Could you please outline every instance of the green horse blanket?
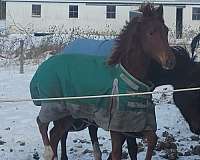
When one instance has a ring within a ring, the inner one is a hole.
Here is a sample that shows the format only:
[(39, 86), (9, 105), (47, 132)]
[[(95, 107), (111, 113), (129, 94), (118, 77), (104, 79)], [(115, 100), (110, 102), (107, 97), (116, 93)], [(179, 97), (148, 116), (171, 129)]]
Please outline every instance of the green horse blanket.
[[(122, 65), (108, 66), (104, 57), (89, 55), (80, 55), (60, 54), (50, 58), (41, 64), (34, 75), (30, 84), (30, 89), (32, 98), (40, 98), (69, 97), (80, 96), (103, 95), (150, 91), (152, 88), (141, 82), (136, 79), (127, 72)], [(129, 96), (123, 97), (101, 98), (71, 100), (63, 100), (65, 105), (70, 114), (75, 118), (82, 118), (87, 119), (90, 121), (94, 121), (97, 125), (106, 130), (110, 130), (122, 132), (139, 132), (150, 129), (152, 130), (156, 130), (156, 126), (154, 106), (149, 95), (144, 95), (140, 96)], [(41, 105), (41, 101), (34, 101), (35, 105)]]

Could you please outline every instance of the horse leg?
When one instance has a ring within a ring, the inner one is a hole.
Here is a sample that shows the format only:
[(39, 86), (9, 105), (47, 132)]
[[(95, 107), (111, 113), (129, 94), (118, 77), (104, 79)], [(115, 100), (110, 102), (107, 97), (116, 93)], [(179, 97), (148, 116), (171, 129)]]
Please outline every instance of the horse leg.
[(68, 134), (68, 132), (67, 132), (62, 136), (61, 141), (61, 160), (68, 160), (66, 149), (66, 141)]
[(155, 132), (153, 131), (148, 131), (144, 132), (144, 137), (146, 138), (148, 147), (147, 150), (147, 151), (146, 155), (145, 160), (151, 160), (152, 158), (153, 153), (153, 149), (154, 149), (157, 143), (157, 136)]
[(122, 152), (122, 146), (126, 138), (124, 135), (119, 133), (120, 132), (110, 131), (112, 144), (112, 160), (121, 160)]
[(49, 123), (42, 123), (39, 118), (38, 116), (37, 119), (36, 119), (39, 130), (42, 137), (42, 139), (44, 146), (44, 155), (43, 153), (44, 160), (50, 160), (53, 156), (54, 153), (53, 153), (50, 143), (48, 136), (48, 129)]
[(137, 156), (138, 148), (136, 140), (136, 138), (131, 137), (127, 137), (126, 141), (127, 139), (127, 142), (128, 152), (131, 160), (137, 160)]
[(95, 160), (101, 160), (102, 159), (102, 155), (99, 144), (97, 135), (98, 127), (94, 126), (95, 125), (91, 125), (88, 127), (90, 136), (92, 143), (93, 149)]
[(54, 155), (52, 159), (53, 159), (53, 160), (57, 158), (57, 151), (58, 143), (61, 139), (65, 132), (69, 130), (71, 126), (71, 125), (73, 122), (73, 118), (70, 116), (66, 116), (68, 117), (65, 117), (56, 121), (54, 121), (54, 127), (51, 129), (50, 134), (50, 142)]

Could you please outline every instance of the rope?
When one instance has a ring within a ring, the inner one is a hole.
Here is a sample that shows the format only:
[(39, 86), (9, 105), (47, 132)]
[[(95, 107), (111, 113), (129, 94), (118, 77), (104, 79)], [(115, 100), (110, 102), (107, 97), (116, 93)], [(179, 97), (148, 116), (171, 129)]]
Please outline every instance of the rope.
[(200, 87), (195, 87), (197, 88), (187, 88), (171, 90), (163, 91), (156, 91), (146, 92), (132, 93), (122, 94), (106, 95), (85, 96), (71, 97), (64, 97), (48, 98), (35, 99), (27, 98), (22, 99), (18, 98), (9, 99), (7, 98), (0, 98), (0, 103), (16, 102), (20, 102), (35, 101), (47, 101), (64, 100), (69, 100), (86, 99), (101, 98), (118, 97), (133, 96), (146, 95), (162, 93), (180, 92), (193, 91), (200, 90)]

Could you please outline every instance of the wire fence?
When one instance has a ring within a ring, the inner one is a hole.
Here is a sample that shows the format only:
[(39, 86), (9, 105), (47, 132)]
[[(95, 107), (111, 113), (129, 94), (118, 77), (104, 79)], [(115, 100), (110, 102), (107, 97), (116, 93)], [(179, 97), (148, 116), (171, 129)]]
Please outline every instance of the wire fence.
[(149, 95), (154, 94), (158, 94), (179, 92), (195, 91), (200, 90), (200, 87), (196, 87), (194, 88), (187, 88), (177, 89), (162, 91), (158, 91), (142, 92), (133, 93), (119, 94), (100, 95), (93, 95), (85, 96), (69, 97), (62, 97), (46, 98), (33, 99), (31, 98), (0, 98), (0, 103), (6, 103), (10, 102), (14, 103), (19, 102), (36, 101), (51, 101), (66, 100), (70, 100), (87, 99), (102, 98), (117, 97), (134, 96)]

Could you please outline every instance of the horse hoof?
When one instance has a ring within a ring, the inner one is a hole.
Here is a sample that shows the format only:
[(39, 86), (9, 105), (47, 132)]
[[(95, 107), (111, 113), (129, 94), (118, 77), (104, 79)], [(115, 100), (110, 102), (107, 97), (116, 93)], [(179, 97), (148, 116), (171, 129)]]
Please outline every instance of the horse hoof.
[(96, 160), (102, 160), (102, 159), (101, 155), (94, 155), (95, 159)]
[(44, 147), (44, 155), (43, 153), (44, 160), (54, 160), (54, 154), (50, 145), (48, 145)]
[(106, 159), (108, 160), (112, 160), (112, 154), (110, 153), (108, 158)]
[(58, 160), (58, 158), (56, 157), (54, 157), (53, 160)]
[(94, 143), (93, 146), (93, 151), (95, 160), (102, 160), (102, 155), (101, 151), (99, 147), (99, 143)]

